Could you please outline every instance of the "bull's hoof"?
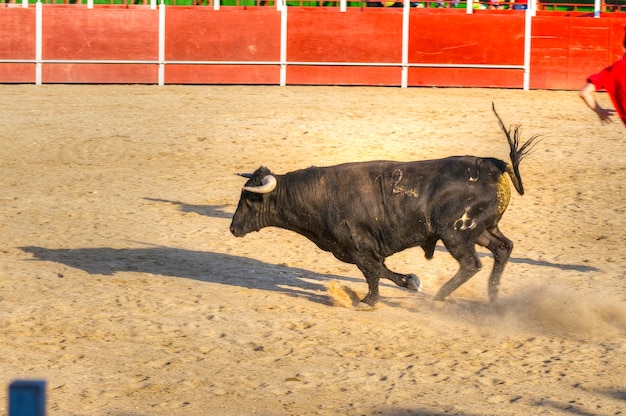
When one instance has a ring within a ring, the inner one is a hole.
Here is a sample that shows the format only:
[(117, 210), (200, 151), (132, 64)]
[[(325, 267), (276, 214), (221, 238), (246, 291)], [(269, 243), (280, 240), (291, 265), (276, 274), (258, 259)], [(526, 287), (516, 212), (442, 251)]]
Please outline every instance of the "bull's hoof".
[(410, 274), (407, 278), (406, 283), (406, 288), (413, 291), (419, 291), (421, 287), (421, 282), (419, 278), (415, 275), (414, 274)]
[(368, 294), (366, 297), (361, 300), (361, 302), (366, 304), (370, 306), (370, 307), (374, 307), (378, 302), (380, 298), (380, 296), (376, 296), (371, 294)]

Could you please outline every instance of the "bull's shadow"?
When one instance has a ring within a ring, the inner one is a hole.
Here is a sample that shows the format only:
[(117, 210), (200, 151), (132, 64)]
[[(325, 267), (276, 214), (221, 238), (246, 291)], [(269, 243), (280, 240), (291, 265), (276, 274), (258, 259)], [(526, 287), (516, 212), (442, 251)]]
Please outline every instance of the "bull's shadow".
[[(150, 201), (170, 204), (175, 205), (183, 212), (191, 212), (206, 216), (231, 219), (233, 214), (223, 209), (229, 205), (195, 205), (182, 202), (162, 199), (150, 198), (144, 198)], [(591, 272), (600, 271), (595, 267), (586, 265), (562, 263), (555, 263), (543, 260), (537, 260), (525, 257), (518, 257), (512, 256), (508, 259), (510, 263), (526, 264), (534, 266), (548, 267), (566, 271)], [(492, 254), (480, 251), (478, 254), (480, 258), (493, 258)], [(442, 251), (447, 253), (447, 250), (439, 243), (436, 248), (437, 251)]]
[(175, 277), (242, 287), (280, 292), (295, 297), (305, 297), (317, 303), (328, 304), (330, 299), (324, 295), (326, 282), (335, 279), (365, 282), (365, 279), (349, 278), (342, 276), (316, 273), (308, 270), (266, 263), (253, 259), (225, 254), (166, 247), (134, 248), (115, 249), (106, 247), (98, 248), (55, 249), (30, 246), (19, 248), (33, 255), (35, 261), (43, 261), (59, 263), (74, 268), (83, 270), (91, 275), (111, 276), (119, 272), (134, 272)]
[[(543, 260), (536, 260), (528, 258), (518, 257), (511, 256), (508, 261), (509, 263), (526, 264), (536, 266), (555, 268), (566, 271), (591, 272), (595, 272), (601, 270), (593, 266), (590, 266), (577, 264), (559, 263), (555, 263)], [(494, 257), (490, 253), (478, 252), (478, 256), (482, 258), (486, 257), (490, 258)], [(447, 250), (443, 247), (438, 245), (436, 248), (437, 251), (442, 251), (447, 252)]]

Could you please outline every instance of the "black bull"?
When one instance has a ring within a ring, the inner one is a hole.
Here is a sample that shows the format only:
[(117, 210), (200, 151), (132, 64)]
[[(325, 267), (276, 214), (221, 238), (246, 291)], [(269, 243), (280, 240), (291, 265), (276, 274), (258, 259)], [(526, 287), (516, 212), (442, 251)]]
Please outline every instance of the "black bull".
[(441, 240), (449, 252), (459, 263), (460, 267), (456, 274), (440, 288), (434, 299), (443, 300), (482, 268), (475, 249), (477, 243), (493, 253), (494, 263), (488, 287), (490, 301), (496, 300), (502, 273), (514, 245), (498, 228), (498, 224), (508, 205), (511, 192), (506, 172), (520, 195), (524, 192), (518, 168), (521, 159), (531, 150), (535, 135), (523, 145), (519, 144), (519, 126), (511, 133), (497, 117), (509, 141), (511, 164), (498, 159), (469, 156), (457, 156), (442, 159), (410, 162), (378, 161), (350, 163), (327, 167), (313, 167), (276, 176), (264, 167), (260, 167), (252, 174), (242, 174), (247, 180), (229, 230), (238, 238), (268, 226), (274, 226), (294, 231), (308, 238), (323, 250), (330, 252), (341, 261), (356, 264), (367, 280), (369, 291), (363, 301), (373, 306), (379, 299), (379, 278), (386, 278), (405, 288), (418, 291), (420, 283), (416, 276), (395, 273), (386, 267), (385, 260), (388, 256), (411, 247), (421, 246), (427, 258), (432, 258), (437, 241)]

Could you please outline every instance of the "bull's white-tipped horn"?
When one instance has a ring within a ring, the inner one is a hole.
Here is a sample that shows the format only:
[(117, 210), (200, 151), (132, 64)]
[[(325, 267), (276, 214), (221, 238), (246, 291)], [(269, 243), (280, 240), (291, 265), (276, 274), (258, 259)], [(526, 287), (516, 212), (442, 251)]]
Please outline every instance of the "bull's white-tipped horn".
[(256, 187), (248, 186), (244, 187), (243, 189), (249, 192), (258, 193), (263, 194), (272, 192), (276, 188), (277, 182), (276, 178), (272, 175), (268, 175), (263, 178), (261, 185)]

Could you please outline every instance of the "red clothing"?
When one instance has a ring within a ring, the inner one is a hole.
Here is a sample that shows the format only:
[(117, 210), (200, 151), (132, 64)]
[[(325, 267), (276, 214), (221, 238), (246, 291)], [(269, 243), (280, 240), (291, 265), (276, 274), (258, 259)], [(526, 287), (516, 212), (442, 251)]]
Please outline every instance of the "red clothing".
[(587, 81), (593, 84), (597, 90), (605, 90), (609, 93), (616, 111), (626, 126), (626, 55), (624, 57), (610, 66), (595, 74), (590, 76)]

